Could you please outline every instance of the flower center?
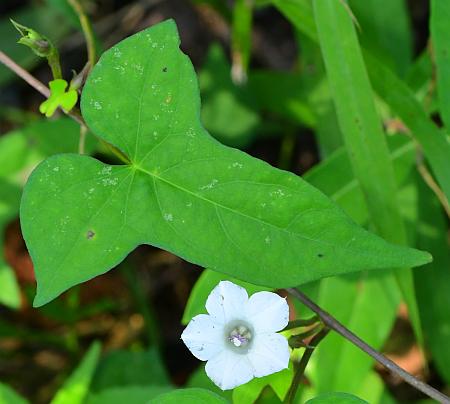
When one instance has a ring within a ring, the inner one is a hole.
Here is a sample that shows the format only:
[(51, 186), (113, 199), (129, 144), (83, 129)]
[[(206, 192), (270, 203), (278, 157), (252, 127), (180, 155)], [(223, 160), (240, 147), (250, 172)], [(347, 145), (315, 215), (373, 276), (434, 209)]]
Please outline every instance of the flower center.
[(229, 340), (235, 347), (239, 347), (247, 345), (250, 341), (252, 337), (252, 335), (250, 331), (247, 327), (243, 325), (239, 325), (232, 330), (229, 335)]
[(234, 352), (242, 354), (246, 354), (249, 350), (252, 344), (252, 338), (254, 337), (253, 328), (248, 324), (244, 321), (240, 320), (236, 320), (229, 323), (225, 330), (225, 338), (228, 345)]

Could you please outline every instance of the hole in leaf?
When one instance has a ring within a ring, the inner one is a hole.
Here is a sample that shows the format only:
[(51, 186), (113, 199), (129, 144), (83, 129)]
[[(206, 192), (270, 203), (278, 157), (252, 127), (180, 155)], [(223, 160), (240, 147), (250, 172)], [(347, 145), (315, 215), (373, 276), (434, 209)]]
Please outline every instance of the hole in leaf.
[(86, 234), (86, 238), (89, 240), (93, 239), (95, 235), (95, 232), (91, 230), (88, 230)]
[(168, 68), (167, 70), (167, 67), (163, 67), (162, 71), (165, 72), (167, 72)]
[(318, 253), (317, 256), (319, 258), (321, 258), (325, 256), (321, 253)]

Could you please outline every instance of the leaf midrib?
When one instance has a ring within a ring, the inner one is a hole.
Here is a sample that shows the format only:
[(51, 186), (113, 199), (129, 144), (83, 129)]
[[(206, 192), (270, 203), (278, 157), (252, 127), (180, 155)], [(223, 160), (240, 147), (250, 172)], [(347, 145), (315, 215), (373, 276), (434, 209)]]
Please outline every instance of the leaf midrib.
[[(313, 242), (335, 248), (337, 244), (330, 243), (325, 241), (307, 237), (299, 233), (291, 232), (285, 228), (281, 227), (277, 225), (247, 214), (234, 209), (229, 207), (207, 198), (181, 186), (142, 168), (136, 165), (130, 166), (136, 170), (148, 175), (154, 179), (161, 181), (181, 191), (193, 196), (198, 199), (202, 200), (212, 205), (216, 208), (221, 208), (229, 211), (233, 213), (247, 218), (263, 224), (269, 226), (273, 227), (280, 231), (284, 232), (290, 235), (294, 236)], [(344, 245), (340, 248), (351, 251), (353, 250)], [(371, 255), (360, 251), (359, 254), (366, 256), (373, 256)]]

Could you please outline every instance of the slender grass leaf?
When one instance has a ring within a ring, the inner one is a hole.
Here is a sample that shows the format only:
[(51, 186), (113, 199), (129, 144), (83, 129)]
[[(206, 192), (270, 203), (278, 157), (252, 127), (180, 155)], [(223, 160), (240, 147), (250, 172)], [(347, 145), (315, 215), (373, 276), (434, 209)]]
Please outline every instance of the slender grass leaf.
[(0, 382), (0, 404), (28, 404), (27, 400), (23, 398), (10, 387), (7, 385)]
[(436, 198), (430, 195), (430, 191), (425, 184), (419, 181), (419, 216), (420, 220), (417, 227), (418, 235), (417, 244), (432, 251), (435, 260), (421, 271), (415, 271), (414, 274), (421, 318), (424, 325), (424, 331), (426, 343), (431, 352), (433, 361), (437, 369), (447, 383), (450, 383), (450, 350), (449, 346), (450, 332), (450, 318), (449, 314), (450, 300), (450, 254), (448, 242), (448, 234), (447, 221)]
[(448, 200), (450, 200), (450, 142), (447, 136), (442, 132), (436, 126), (427, 115), (421, 105), (415, 98), (413, 93), (410, 89), (387, 68), (366, 52), (364, 54), (371, 80), (376, 92), (380, 95), (411, 131), (422, 147), (425, 155), (438, 181)]
[(311, 39), (318, 42), (316, 26), (314, 19), (311, 0), (272, 0), (272, 3), (292, 24)]
[[(392, 71), (377, 60), (369, 51), (365, 50), (364, 55), (368, 72), (374, 89), (411, 130), (412, 134), (422, 146), (426, 157), (430, 164), (436, 177), (448, 199), (450, 199), (450, 172), (449, 168), (450, 144), (448, 138), (438, 130), (434, 123), (430, 120), (422, 107), (406, 84), (395, 75)], [(309, 6), (310, 0), (289, 0), (285, 3), (281, 0), (273, 0), (273, 3), (295, 27), (314, 41), (318, 41), (316, 28), (311, 7)]]
[(100, 354), (101, 346), (95, 341), (91, 346), (79, 365), (58, 391), (50, 404), (65, 404), (69, 403), (74, 404), (83, 404), (88, 393), (91, 382)]
[(431, 6), (430, 27), (436, 65), (437, 83), (440, 113), (448, 132), (450, 132), (450, 31), (449, 27), (450, 15), (450, 2), (439, 0), (431, 0)]
[[(393, 242), (406, 245), (406, 231), (399, 210), (396, 198), (396, 188), (395, 177), (381, 123), (375, 108), (372, 91), (353, 23), (349, 12), (341, 2), (330, 0), (315, 0), (313, 4), (316, 23), (330, 86), (336, 106), (338, 118), (355, 175), (359, 182), (363, 191), (372, 223), (380, 235)], [(396, 270), (398, 282), (409, 309), (409, 313), (419, 342), (423, 341), (413, 283), (412, 272), (408, 269)]]
[(125, 40), (105, 53), (90, 75), (82, 95), (82, 111), (86, 121), (94, 133), (121, 149), (130, 159), (129, 165), (109, 166), (89, 157), (69, 154), (54, 156), (42, 163), (31, 176), (22, 198), (21, 221), (24, 237), (33, 260), (38, 281), (37, 305), (45, 304), (70, 287), (107, 271), (116, 265), (138, 244), (150, 244), (161, 247), (197, 264), (255, 284), (271, 287), (293, 286), (328, 276), (367, 269), (422, 265), (430, 260), (430, 254), (388, 243), (354, 224), (332, 201), (294, 174), (279, 170), (240, 151), (223, 146), (209, 136), (199, 121), (200, 102), (193, 68), (189, 60), (179, 49), (179, 40), (175, 24), (169, 21), (143, 31)]
[(410, 22), (406, 7), (405, 0), (350, 0), (349, 5), (357, 20), (361, 28), (359, 37), (364, 48), (370, 50), (372, 54), (402, 77), (405, 75), (411, 63), (413, 50)]
[(253, 13), (253, 2), (249, 2), (245, 0), (237, 0), (234, 2), (232, 24), (232, 39), (231, 43), (232, 49), (232, 56), (233, 64), (231, 74), (236, 84), (241, 84), (246, 82), (247, 78), (247, 72), (250, 60), (251, 52)]

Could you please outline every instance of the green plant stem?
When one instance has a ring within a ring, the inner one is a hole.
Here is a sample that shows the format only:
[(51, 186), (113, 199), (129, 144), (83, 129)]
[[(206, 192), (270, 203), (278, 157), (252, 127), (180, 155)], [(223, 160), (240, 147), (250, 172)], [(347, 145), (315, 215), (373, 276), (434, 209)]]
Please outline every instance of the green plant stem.
[(317, 316), (313, 316), (313, 317), (306, 319), (297, 319), (289, 322), (287, 326), (284, 330), (288, 330), (297, 328), (310, 326), (315, 324), (319, 322), (320, 318)]
[(327, 312), (322, 309), (299, 290), (295, 288), (287, 288), (288, 292), (317, 314), (325, 325), (339, 334), (370, 356), (385, 367), (390, 371), (395, 374), (409, 384), (436, 401), (441, 403), (450, 404), (450, 398), (448, 397), (431, 386), (421, 381), (400, 367), (392, 361), (374, 349), (349, 330)]
[(305, 347), (309, 347), (309, 344), (305, 344), (304, 341), (305, 339), (317, 334), (323, 329), (323, 325), (319, 324), (318, 324), (310, 329), (298, 334), (294, 335), (291, 336), (288, 341), (289, 345), (292, 349), (295, 349)]
[(85, 142), (87, 130), (87, 127), (83, 125), (81, 125), (80, 128), (79, 147), (79, 154), (83, 155), (84, 153), (85, 155)]
[(279, 161), (278, 168), (288, 170), (290, 167), (294, 151), (296, 138), (294, 132), (290, 129), (283, 138), (280, 149), (279, 157)]
[(136, 269), (131, 267), (129, 262), (125, 261), (120, 267), (129, 286), (137, 307), (144, 319), (147, 338), (149, 345), (160, 346), (160, 336), (158, 330), (156, 317), (146, 298), (144, 291), (140, 285), (140, 283), (136, 276)]
[(78, 0), (68, 0), (70, 4), (74, 10), (77, 14), (85, 37), (88, 56), (89, 70), (95, 65), (96, 59), (96, 53), (94, 35), (93, 31), (92, 26), (89, 19), (85, 13), (82, 6)]
[(434, 193), (438, 199), (444, 209), (446, 213), (448, 218), (450, 218), (450, 205), (444, 193), (435, 180), (424, 163), (423, 154), (419, 147), (416, 152), (416, 162), (417, 168), (423, 180)]
[(305, 371), (307, 365), (315, 349), (322, 339), (328, 334), (329, 330), (326, 326), (318, 333), (314, 337), (306, 348), (298, 365), (296, 370), (289, 390), (284, 402), (289, 404), (293, 403), (300, 383)]
[(52, 52), (47, 58), (48, 65), (50, 66), (52, 72), (53, 78), (54, 79), (62, 79), (62, 72), (59, 55), (59, 54), (55, 47)]
[[(49, 99), (50, 91), (45, 85), (16, 63), (8, 56), (4, 52), (0, 51), (0, 63), (2, 63), (45, 97)], [(105, 145), (111, 152), (114, 155), (121, 161), (126, 164), (131, 164), (131, 162), (126, 155), (113, 145), (100, 138), (97, 139)], [(88, 127), (87, 126), (78, 108), (74, 108), (70, 111), (65, 111), (61, 109), (62, 111), (73, 119), (82, 126)]]

